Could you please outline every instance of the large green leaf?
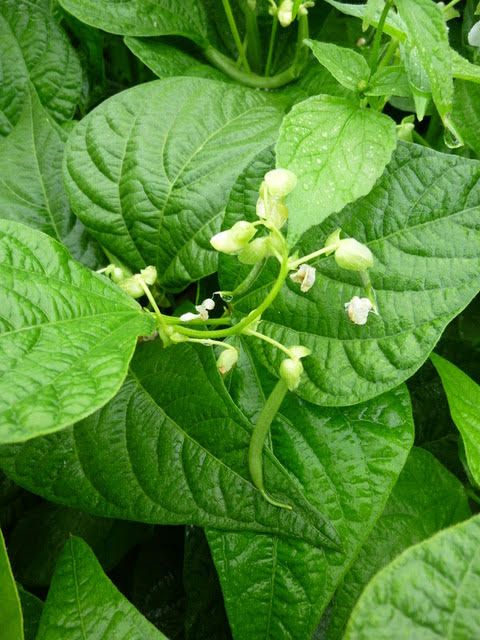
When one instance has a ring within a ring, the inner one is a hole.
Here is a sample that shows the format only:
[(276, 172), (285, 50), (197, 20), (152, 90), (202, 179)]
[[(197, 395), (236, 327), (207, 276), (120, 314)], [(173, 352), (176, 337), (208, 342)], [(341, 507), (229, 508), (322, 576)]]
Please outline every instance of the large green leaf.
[(277, 145), (277, 166), (292, 170), (298, 176), (298, 185), (288, 198), (290, 217), (288, 233), (290, 244), (294, 245), (303, 233), (346, 205), (369, 192), (389, 161), (397, 142), (395, 123), (390, 117), (370, 109), (362, 108), (355, 100), (319, 94), (295, 105), (283, 121)]
[(431, 359), (440, 376), (447, 397), (452, 418), (462, 436), (469, 468), (476, 482), (480, 485), (480, 386), (460, 369), (447, 360), (436, 354), (432, 354)]
[(366, 60), (361, 54), (348, 48), (338, 46), (334, 44), (312, 40), (306, 40), (305, 42), (310, 48), (317, 59), (336, 79), (341, 85), (354, 92), (365, 89), (368, 83), (370, 76), (370, 69)]
[(124, 597), (106, 576), (90, 548), (82, 539), (72, 536), (67, 543), (58, 563), (41, 617), (37, 640), (78, 640), (79, 638), (91, 640), (118, 640), (123, 637), (132, 640), (166, 640), (165, 636), (141, 615)]
[(57, 24), (47, 10), (37, 3), (26, 0), (1, 0), (0, 8), (0, 135), (7, 135), (20, 117), (25, 94), (27, 81), (30, 79), (35, 87), (42, 103), (57, 121), (63, 121), (72, 118), (82, 90), (82, 77), (80, 64), (76, 53), (65, 34)]
[(38, 628), (43, 608), (43, 602), (38, 598), (21, 587), (21, 585), (17, 584), (17, 589), (19, 594), (22, 610), (24, 625), (24, 640), (35, 640), (37, 635)]
[(202, 0), (129, 0), (59, 0), (62, 7), (81, 21), (108, 32), (125, 35), (140, 36), (178, 35), (189, 38), (201, 46), (207, 46), (207, 20)]
[(166, 43), (162, 39), (147, 38), (125, 37), (125, 43), (130, 50), (148, 67), (160, 78), (165, 78), (173, 76), (190, 76), (214, 79), (229, 82), (229, 78), (221, 72), (178, 48)]
[(260, 150), (274, 142), (282, 116), (284, 103), (278, 98), (221, 82), (196, 78), (173, 78), (137, 86), (104, 102), (79, 123), (68, 140), (64, 168), (67, 191), (72, 208), (100, 243), (135, 268), (156, 264), (161, 284), (173, 291), (216, 270), (217, 254), (208, 241), (219, 229), (229, 191), (238, 174)]
[(247, 458), (252, 426), (232, 402), (218, 373), (212, 350), (202, 346), (180, 345), (166, 349), (157, 341), (139, 346), (131, 363), (131, 372), (117, 396), (98, 412), (70, 429), (44, 438), (37, 438), (21, 446), (5, 447), (0, 450), (0, 464), (18, 483), (51, 500), (89, 511), (97, 515), (157, 523), (176, 524), (189, 523), (231, 530), (274, 532), (307, 540), (316, 545), (339, 543), (337, 532), (322, 515), (318, 502), (314, 505), (304, 497), (301, 485), (284, 468), (270, 452), (265, 455), (266, 482), (272, 494), (294, 506), (292, 511), (269, 505), (251, 482)]
[(2, 640), (23, 640), (23, 620), (20, 600), (9, 562), (2, 531), (0, 529), (0, 627)]
[(455, 123), (464, 141), (472, 148), (476, 155), (480, 158), (480, 86), (464, 81), (458, 81), (455, 85), (454, 114)]
[(441, 530), (471, 516), (467, 498), (461, 483), (452, 475), (428, 452), (419, 448), (413, 448), (410, 454), (382, 514), (336, 593), (327, 633), (326, 640), (336, 640), (343, 637), (344, 628), (352, 610), (361, 593), (372, 577), (382, 568), (408, 547), (429, 537)]
[(16, 442), (60, 429), (93, 412), (113, 396), (123, 381), (138, 336), (152, 333), (156, 327), (153, 317), (143, 312), (140, 306), (106, 278), (93, 273), (72, 260), (64, 247), (46, 235), (15, 222), (0, 220), (0, 307), (2, 311), (0, 324), (0, 442)]
[(50, 235), (66, 246), (73, 257), (91, 268), (98, 268), (100, 262), (103, 258), (103, 253), (96, 243), (88, 234), (82, 224), (70, 210), (62, 180), (62, 162), (66, 136), (54, 123), (42, 106), (32, 85), (27, 84), (22, 114), (14, 129), (0, 146), (0, 218), (17, 221)]
[(451, 114), (453, 99), (453, 80), (452, 61), (449, 44), (447, 27), (442, 9), (433, 0), (396, 0), (397, 9), (407, 28), (408, 39), (415, 48), (429, 78), (431, 85), (433, 100), (442, 119)]
[[(363, 401), (395, 386), (412, 375), (426, 359), (448, 322), (464, 308), (480, 289), (480, 163), (435, 152), (420, 146), (402, 143), (398, 148), (384, 174), (369, 195), (353, 204), (305, 235), (298, 247), (301, 256), (322, 247), (330, 233), (340, 226), (346, 234), (370, 246), (375, 262), (370, 275), (377, 295), (379, 316), (370, 316), (365, 327), (352, 324), (345, 313), (344, 304), (354, 296), (364, 294), (358, 274), (338, 268), (332, 256), (317, 263), (316, 283), (306, 295), (289, 279), (274, 303), (263, 315), (259, 330), (286, 344), (305, 344), (313, 353), (303, 360), (305, 371), (298, 393), (307, 400), (323, 405), (345, 405)], [(271, 259), (253, 287), (235, 306), (236, 312), (244, 314), (257, 306), (273, 283), (278, 267)], [(278, 372), (283, 355), (277, 350), (256, 340), (253, 345), (257, 353), (273, 372)], [(220, 262), (220, 288), (231, 291), (235, 285), (232, 268), (224, 269)], [(236, 213), (230, 216), (227, 209), (226, 225), (235, 220)], [(245, 207), (244, 217), (255, 216), (250, 207)]]
[(348, 640), (404, 638), (411, 640), (435, 640), (444, 639), (469, 640), (480, 636), (480, 612), (478, 606), (478, 594), (480, 590), (480, 515), (439, 533), (427, 540), (408, 549), (375, 576), (366, 588), (352, 613), (344, 639)]
[[(298, 541), (272, 536), (207, 530), (207, 535), (219, 576), (233, 634), (236, 640), (288, 640), (309, 638), (341, 579), (361, 547), (382, 510), (406, 458), (413, 440), (413, 428), (408, 393), (403, 386), (366, 404), (344, 409), (320, 408), (303, 401), (293, 394), (287, 396), (271, 429), (273, 450), (292, 475), (297, 478), (310, 500), (323, 508), (336, 527), (346, 549), (345, 556)], [(254, 418), (256, 414), (255, 404), (262, 404), (264, 396), (270, 390), (272, 381), (254, 361), (248, 350), (242, 349), (242, 354), (232, 379), (231, 392), (235, 400)]]

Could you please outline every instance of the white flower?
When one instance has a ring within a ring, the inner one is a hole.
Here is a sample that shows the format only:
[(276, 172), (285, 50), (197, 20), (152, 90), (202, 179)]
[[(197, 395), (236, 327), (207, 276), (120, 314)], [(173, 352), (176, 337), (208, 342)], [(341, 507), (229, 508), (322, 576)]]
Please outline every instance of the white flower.
[(214, 309), (215, 303), (213, 299), (207, 297), (200, 305), (196, 305), (195, 308), (198, 313), (197, 314), (190, 312), (181, 315), (179, 319), (184, 322), (196, 319), (208, 320), (209, 316), (208, 312)]
[(308, 292), (314, 284), (315, 280), (316, 272), (315, 268), (305, 263), (300, 265), (298, 271), (290, 275), (291, 280), (296, 283), (301, 285), (299, 289), (303, 292)]
[(278, 9), (278, 19), (282, 27), (286, 27), (290, 25), (293, 20), (293, 0), (283, 0), (280, 5)]
[(369, 312), (372, 311), (376, 312), (373, 304), (369, 298), (361, 298), (355, 295), (351, 300), (344, 305), (350, 320), (354, 323), (360, 325), (366, 324)]
[(297, 183), (297, 177), (292, 171), (280, 168), (267, 172), (264, 177), (264, 181), (269, 193), (273, 198), (280, 199), (285, 198), (295, 187)]
[(188, 312), (183, 314), (178, 318), (183, 322), (187, 322), (196, 319), (200, 318), (200, 314), (196, 314), (191, 312)]
[(211, 244), (217, 251), (233, 255), (239, 253), (248, 243), (255, 234), (256, 230), (254, 225), (246, 221), (239, 221), (230, 229), (215, 234), (210, 240)]

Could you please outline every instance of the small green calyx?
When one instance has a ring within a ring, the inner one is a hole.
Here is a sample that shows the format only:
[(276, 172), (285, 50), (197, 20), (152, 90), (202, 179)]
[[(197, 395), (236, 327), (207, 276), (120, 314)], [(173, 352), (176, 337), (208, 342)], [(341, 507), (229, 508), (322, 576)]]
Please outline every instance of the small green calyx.
[(269, 248), (269, 237), (259, 237), (261, 238), (256, 238), (245, 247), (238, 255), (238, 259), (241, 263), (251, 265), (256, 264), (265, 258), (270, 253)]
[(334, 252), (340, 245), (340, 241), (341, 229), (339, 228), (332, 232), (328, 237), (323, 248), (327, 249), (324, 254), (327, 256)]
[(157, 269), (153, 266), (147, 266), (146, 268), (141, 270), (140, 273), (133, 275), (126, 279), (119, 282), (119, 285), (126, 294), (134, 298), (138, 298), (145, 295), (147, 286), (154, 284), (157, 278)]
[(335, 260), (340, 267), (348, 270), (359, 271), (364, 271), (373, 267), (374, 261), (370, 249), (353, 238), (347, 238), (340, 241), (336, 250), (335, 251)]

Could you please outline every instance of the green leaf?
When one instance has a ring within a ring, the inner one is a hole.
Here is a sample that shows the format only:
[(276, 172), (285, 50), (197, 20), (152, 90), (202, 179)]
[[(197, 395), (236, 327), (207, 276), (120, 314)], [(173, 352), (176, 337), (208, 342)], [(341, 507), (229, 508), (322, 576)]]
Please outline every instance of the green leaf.
[(473, 64), (459, 54), (453, 49), (451, 49), (453, 73), (454, 77), (459, 79), (466, 80), (471, 82), (480, 83), (480, 65)]
[[(320, 408), (303, 401), (294, 394), (288, 394), (272, 426), (271, 433), (273, 450), (292, 475), (301, 483), (306, 496), (324, 509), (334, 523), (346, 549), (344, 556), (297, 541), (274, 536), (207, 530), (207, 535), (219, 576), (232, 631), (236, 640), (283, 640), (309, 638), (340, 581), (373, 527), (402, 468), (413, 440), (413, 428), (408, 393), (403, 386), (365, 404), (345, 409)], [(273, 381), (256, 362), (247, 348), (242, 353), (233, 375), (234, 383), (231, 389), (235, 400), (249, 411), (254, 395), (261, 402)]]
[(108, 579), (88, 545), (81, 538), (72, 537), (66, 544), (58, 563), (43, 610), (37, 640), (76, 640), (80, 638), (91, 640), (117, 640), (122, 637), (131, 640), (166, 640), (165, 636), (141, 615)]
[(23, 640), (23, 620), (20, 600), (6, 550), (4, 538), (1, 529), (0, 531), (0, 628), (2, 632), (2, 640)]
[(20, 599), (24, 624), (24, 636), (21, 640), (35, 640), (37, 635), (38, 628), (43, 608), (43, 602), (38, 598), (21, 587), (21, 585), (17, 584), (17, 588)]
[(45, 438), (39, 438), (17, 447), (5, 447), (0, 450), (1, 467), (23, 486), (49, 499), (99, 515), (153, 523), (176, 524), (188, 523), (231, 530), (274, 532), (308, 541), (319, 546), (326, 545), (338, 547), (339, 542), (337, 532), (322, 515), (317, 503), (313, 506), (303, 495), (302, 487), (268, 451), (264, 458), (266, 484), (277, 498), (294, 506), (292, 511), (277, 508), (265, 501), (250, 479), (247, 457), (252, 427), (231, 400), (218, 373), (213, 351), (203, 346), (179, 345), (166, 349), (157, 341), (140, 345), (132, 361), (131, 372), (117, 396), (98, 412), (70, 429)]
[(387, 96), (392, 95), (404, 97), (411, 97), (412, 93), (410, 88), (405, 70), (402, 66), (391, 66), (378, 69), (371, 79), (370, 84), (365, 94), (369, 96)]
[(105, 571), (113, 569), (130, 548), (147, 537), (151, 532), (151, 528), (145, 525), (106, 518), (99, 518), (84, 512), (45, 502), (43, 502), (20, 516), (9, 537), (9, 552), (12, 566), (16, 577), (22, 584), (30, 586), (47, 586), (50, 582), (59, 556), (69, 536), (73, 534), (82, 537), (94, 550)]
[(287, 202), (290, 212), (288, 234), (290, 244), (294, 245), (303, 233), (332, 213), (340, 210), (348, 203), (368, 193), (390, 159), (397, 142), (395, 124), (390, 117), (369, 109), (361, 108), (356, 102), (340, 97), (322, 95), (312, 97), (294, 106), (284, 119), (277, 144), (277, 166), (292, 170), (298, 177), (297, 187), (289, 196)]
[(0, 220), (0, 306), (2, 313), (0, 328), (0, 442), (16, 442), (60, 429), (91, 413), (108, 401), (117, 391), (123, 380), (138, 336), (152, 333), (156, 327), (153, 317), (143, 312), (140, 306), (106, 278), (91, 272), (72, 260), (64, 247), (46, 235), (17, 223)]
[(452, 638), (465, 639), (478, 637), (480, 632), (480, 616), (477, 604), (480, 585), (480, 515), (439, 533), (427, 540), (408, 549), (374, 577), (361, 596), (350, 618), (344, 640), (356, 640), (378, 638), (408, 638), (412, 640), (432, 640), (442, 638)]
[(307, 44), (317, 59), (335, 78), (341, 85), (354, 92), (364, 89), (368, 83), (370, 75), (370, 69), (364, 57), (360, 54), (350, 49), (333, 44), (311, 40), (305, 40), (305, 44)]
[(480, 159), (480, 86), (467, 82), (461, 81), (457, 81), (455, 85), (454, 112), (454, 120), (461, 135), (466, 143), (475, 153)]
[(480, 386), (472, 380), (469, 376), (447, 360), (436, 354), (431, 354), (431, 359), (441, 379), (447, 397), (452, 418), (462, 436), (469, 468), (476, 482), (480, 484)]
[[(326, 0), (327, 3), (334, 7), (339, 11), (347, 15), (359, 18), (375, 27), (377, 27), (384, 6), (384, 2), (375, 2), (375, 7), (371, 6), (372, 11), (366, 4), (351, 4), (334, 0)], [(388, 13), (384, 28), (384, 32), (391, 36), (400, 40), (404, 40), (406, 36), (406, 27), (401, 17), (391, 8)]]
[(0, 4), (0, 74), (2, 78), (0, 85), (0, 135), (7, 135), (19, 119), (25, 97), (27, 83), (30, 78), (38, 94), (41, 102), (55, 120), (61, 122), (72, 118), (81, 93), (82, 85), (81, 67), (76, 53), (65, 34), (47, 11), (37, 4), (24, 0), (3, 0)]
[(452, 475), (428, 452), (419, 448), (413, 448), (385, 507), (383, 512), (339, 588), (336, 592), (326, 640), (335, 640), (343, 637), (344, 629), (353, 608), (364, 588), (375, 574), (408, 547), (430, 537), (442, 529), (466, 519), (471, 516), (467, 498), (462, 484)]
[(42, 106), (33, 87), (27, 83), (22, 114), (14, 129), (0, 146), (0, 218), (20, 222), (52, 236), (67, 247), (73, 257), (91, 268), (97, 268), (104, 259), (102, 251), (95, 241), (90, 237), (81, 223), (70, 210), (62, 180), (61, 169), (66, 136), (52, 120)]
[(117, 34), (137, 36), (150, 36), (173, 35), (183, 36), (192, 40), (200, 46), (208, 45), (207, 26), (207, 20), (203, 3), (196, 0), (181, 0), (181, 2), (172, 2), (172, 0), (109, 0), (58, 0), (62, 7), (81, 21), (108, 32)]
[(274, 142), (281, 121), (285, 99), (227, 84), (198, 78), (172, 78), (137, 86), (104, 102), (79, 123), (68, 140), (64, 168), (64, 177), (71, 206), (91, 233), (111, 252), (137, 270), (150, 263), (157, 267), (161, 284), (169, 290), (178, 291), (190, 283), (216, 270), (218, 255), (210, 246), (210, 238), (219, 230), (228, 194), (236, 177), (258, 152)]
[(408, 37), (412, 45), (417, 49), (419, 57), (425, 69), (431, 84), (433, 100), (442, 119), (451, 114), (453, 99), (452, 63), (447, 28), (442, 10), (436, 3), (431, 0), (396, 0), (397, 9), (407, 28)]
[[(439, 153), (416, 145), (401, 143), (381, 178), (369, 195), (349, 206), (304, 236), (298, 247), (300, 257), (321, 248), (330, 234), (338, 227), (348, 236), (368, 245), (374, 256), (374, 266), (370, 274), (377, 297), (379, 316), (370, 316), (365, 327), (349, 322), (343, 306), (354, 296), (365, 295), (358, 274), (344, 270), (337, 266), (333, 257), (322, 259), (316, 264), (316, 283), (306, 295), (289, 278), (274, 303), (263, 315), (259, 330), (285, 344), (304, 344), (313, 354), (303, 360), (305, 374), (297, 392), (304, 398), (321, 405), (343, 405), (363, 401), (396, 386), (411, 376), (427, 358), (445, 327), (472, 299), (480, 289), (480, 180), (480, 163)], [(277, 275), (277, 266), (270, 260), (253, 286), (235, 305), (236, 312), (241, 316), (258, 305), (272, 285)], [(284, 355), (265, 343), (254, 341), (251, 347), (276, 376)], [(231, 272), (220, 263), (220, 289), (232, 290)], [(245, 218), (249, 219), (250, 209), (245, 209)]]
[(207, 78), (229, 82), (231, 81), (226, 75), (214, 68), (206, 64), (201, 62), (196, 58), (178, 48), (168, 44), (159, 39), (145, 38), (125, 37), (124, 41), (127, 47), (148, 67), (160, 78), (165, 78), (175, 76), (187, 76)]

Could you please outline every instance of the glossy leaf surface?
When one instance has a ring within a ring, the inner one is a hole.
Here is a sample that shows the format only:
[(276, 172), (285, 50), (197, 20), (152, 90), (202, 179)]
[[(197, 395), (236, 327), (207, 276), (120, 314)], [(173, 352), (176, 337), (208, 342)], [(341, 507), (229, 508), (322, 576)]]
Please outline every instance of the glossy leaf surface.
[(139, 335), (148, 335), (155, 330), (155, 322), (138, 304), (107, 279), (90, 271), (72, 260), (64, 247), (46, 235), (17, 223), (0, 219), (0, 306), (2, 313), (0, 324), (0, 442), (20, 441), (62, 428), (91, 413), (106, 402), (115, 394), (122, 382)]

